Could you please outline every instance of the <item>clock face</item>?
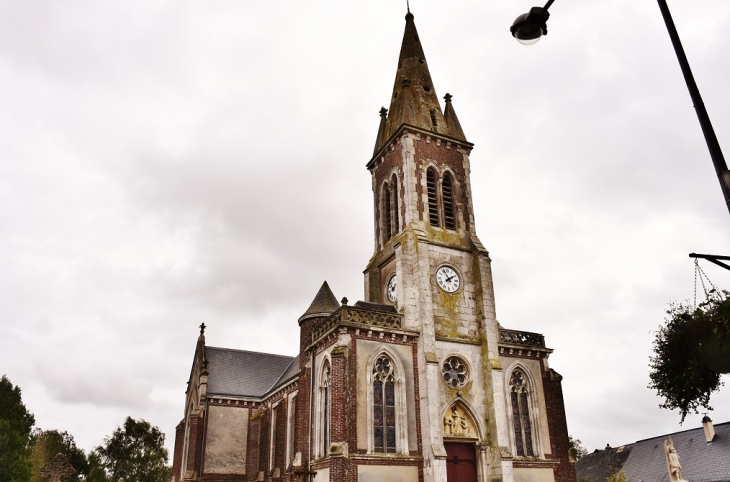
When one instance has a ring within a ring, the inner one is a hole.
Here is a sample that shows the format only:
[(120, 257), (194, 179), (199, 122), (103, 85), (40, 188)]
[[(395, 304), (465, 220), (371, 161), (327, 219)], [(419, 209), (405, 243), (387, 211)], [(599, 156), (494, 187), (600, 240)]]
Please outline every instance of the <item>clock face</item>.
[(386, 290), (387, 298), (391, 303), (395, 302), (397, 298), (397, 277), (395, 274), (390, 277), (388, 281)]
[(447, 266), (441, 266), (436, 273), (436, 279), (438, 284), (442, 289), (448, 293), (454, 293), (459, 289), (460, 285), (460, 279), (458, 273), (453, 269)]

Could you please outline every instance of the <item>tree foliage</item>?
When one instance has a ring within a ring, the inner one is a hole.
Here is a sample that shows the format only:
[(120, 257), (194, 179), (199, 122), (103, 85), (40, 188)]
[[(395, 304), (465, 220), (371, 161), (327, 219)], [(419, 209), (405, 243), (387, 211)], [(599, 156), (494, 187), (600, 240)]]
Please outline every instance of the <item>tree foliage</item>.
[[(116, 429), (110, 437), (106, 437), (103, 444), (95, 449), (95, 453), (90, 459), (98, 457), (98, 465), (105, 470), (109, 478), (113, 480), (124, 478), (126, 482), (169, 482), (171, 470), (167, 465), (168, 453), (164, 446), (165, 435), (158, 428), (143, 420), (136, 420), (127, 416), (123, 426)], [(92, 460), (92, 469), (97, 462)], [(95, 476), (101, 475), (97, 472)]]
[(569, 435), (569, 454), (572, 460), (576, 461), (578, 460), (588, 453), (587, 448), (583, 447), (580, 439), (575, 438), (571, 435)]
[(654, 389), (666, 400), (659, 407), (670, 409), (680, 409), (682, 423), (690, 410), (697, 414), (699, 406), (712, 411), (709, 403), (710, 395), (722, 386), (720, 375), (709, 368), (702, 348), (702, 341), (712, 337), (721, 340), (728, 340), (730, 331), (730, 293), (725, 291), (718, 293), (713, 290), (707, 300), (694, 309), (687, 304), (670, 304), (665, 321), (665, 325), (659, 327), (653, 345), (654, 356), (650, 357), (650, 388)]
[(27, 482), (31, 474), (30, 451), (30, 434), (35, 421), (33, 414), (28, 411), (22, 401), (20, 388), (12, 384), (4, 374), (0, 380), (0, 482)]
[(33, 472), (30, 482), (46, 482), (46, 480), (40, 476), (39, 470), (46, 464), (51, 463), (54, 456), (59, 453), (63, 454), (66, 459), (76, 470), (76, 475), (67, 480), (70, 482), (77, 482), (88, 475), (89, 469), (89, 464), (84, 451), (77, 446), (72, 435), (65, 431), (61, 432), (57, 430), (44, 430), (37, 428), (31, 433), (31, 459), (33, 467)]

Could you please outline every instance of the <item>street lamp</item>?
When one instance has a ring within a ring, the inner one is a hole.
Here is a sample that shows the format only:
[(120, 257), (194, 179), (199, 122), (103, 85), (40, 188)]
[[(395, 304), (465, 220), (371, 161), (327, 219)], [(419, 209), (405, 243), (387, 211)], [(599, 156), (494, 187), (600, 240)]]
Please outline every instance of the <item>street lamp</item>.
[[(720, 183), (723, 196), (727, 207), (730, 213), (730, 174), (718, 141), (693, 76), (669, 10), (665, 0), (657, 0), (661, 11), (692, 100)], [(521, 43), (527, 45), (536, 43), (542, 35), (547, 35), (547, 27), (546, 23), (549, 17), (547, 10), (555, 0), (549, 0), (544, 7), (533, 7), (529, 13), (521, 15), (517, 18), (510, 29), (514, 37)]]
[(547, 27), (546, 23), (550, 15), (548, 9), (555, 0), (549, 0), (544, 7), (534, 7), (527, 13), (520, 15), (514, 22), (510, 29), (512, 34), (518, 41), (524, 45), (531, 45), (537, 42), (543, 35), (547, 35)]

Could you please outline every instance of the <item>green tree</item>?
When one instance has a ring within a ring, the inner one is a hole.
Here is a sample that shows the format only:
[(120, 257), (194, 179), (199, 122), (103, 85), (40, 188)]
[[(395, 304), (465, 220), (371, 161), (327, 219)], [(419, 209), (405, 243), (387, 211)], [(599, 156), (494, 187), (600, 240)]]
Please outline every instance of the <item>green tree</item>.
[(583, 447), (580, 439), (574, 438), (569, 434), (569, 454), (572, 460), (576, 461), (578, 460), (588, 453), (587, 448)]
[(66, 459), (76, 470), (76, 475), (69, 479), (69, 482), (77, 482), (88, 475), (89, 471), (89, 464), (84, 451), (77, 446), (72, 435), (65, 431), (61, 432), (57, 430), (44, 430), (37, 428), (31, 433), (31, 459), (33, 467), (33, 472), (30, 482), (47, 482), (40, 475), (39, 471), (42, 466), (51, 462), (54, 456), (59, 453), (63, 454)]
[(4, 374), (0, 380), (0, 482), (27, 482), (31, 476), (30, 447), (30, 434), (35, 421), (33, 414), (28, 411), (22, 401), (20, 388), (12, 384)]
[(103, 444), (95, 449), (101, 465), (112, 480), (124, 478), (126, 482), (168, 482), (171, 474), (171, 468), (167, 466), (168, 453), (164, 446), (165, 435), (158, 428), (143, 420), (136, 420), (127, 416), (123, 426), (116, 429), (110, 437), (106, 437)]

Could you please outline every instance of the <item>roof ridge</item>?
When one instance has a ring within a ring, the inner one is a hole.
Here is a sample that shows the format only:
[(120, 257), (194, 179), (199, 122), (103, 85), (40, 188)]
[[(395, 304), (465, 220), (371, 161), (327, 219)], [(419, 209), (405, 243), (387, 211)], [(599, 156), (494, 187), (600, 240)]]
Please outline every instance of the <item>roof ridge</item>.
[(296, 358), (296, 356), (283, 355), (279, 354), (246, 350), (230, 348), (222, 347), (216, 347), (207, 345), (205, 349), (211, 349), (223, 351), (227, 351), (241, 353), (247, 353), (264, 355), (273, 356), (292, 359)]

